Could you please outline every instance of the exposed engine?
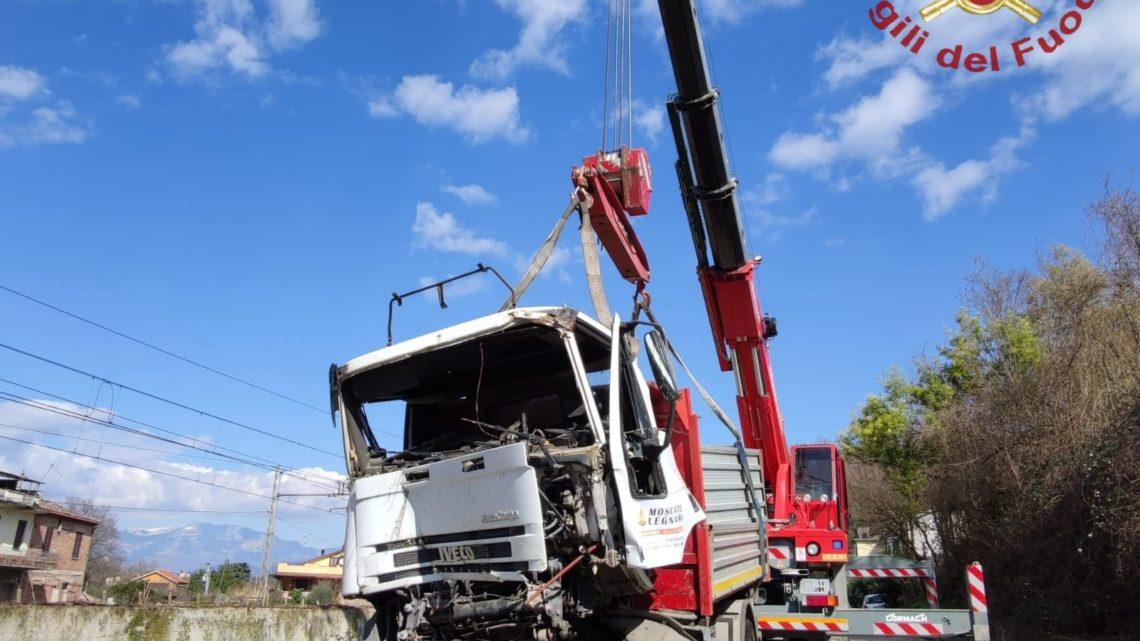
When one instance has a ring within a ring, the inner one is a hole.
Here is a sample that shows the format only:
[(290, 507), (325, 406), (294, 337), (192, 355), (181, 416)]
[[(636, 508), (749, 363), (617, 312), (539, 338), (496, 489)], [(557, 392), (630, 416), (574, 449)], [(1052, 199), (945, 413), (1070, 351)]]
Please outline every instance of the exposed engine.
[[(658, 464), (645, 460), (658, 433), (647, 414), (647, 391), (633, 364), (621, 366), (621, 378), (610, 378), (611, 343), (598, 325), (573, 324), (564, 311), (500, 332), (405, 356), (392, 353), (380, 367), (351, 362), (334, 374), (334, 392), (345, 426), (350, 472), (354, 472), (345, 563), (345, 595), (366, 597), (379, 608), (377, 639), (566, 639), (582, 637), (598, 610), (652, 589), (652, 566), (639, 568), (627, 556), (628, 525), (622, 518), (623, 500), (634, 509), (625, 516), (649, 525), (648, 514), (686, 513), (696, 518), (700, 510), (682, 483), (674, 482), (681, 495), (670, 496), (665, 479)], [(396, 453), (380, 448), (370, 427), (391, 416), (383, 405), (391, 402), (403, 411), (404, 448)], [(620, 403), (628, 433), (617, 431), (620, 449), (609, 447), (611, 384), (591, 384), (598, 378), (622, 381)], [(683, 545), (687, 531), (679, 518), (669, 517), (682, 526), (658, 529), (673, 538), (659, 546)], [(632, 472), (616, 477), (612, 459), (616, 452)], [(632, 491), (648, 498), (644, 509), (622, 497)], [(653, 508), (654, 502), (675, 501), (678, 507)]]

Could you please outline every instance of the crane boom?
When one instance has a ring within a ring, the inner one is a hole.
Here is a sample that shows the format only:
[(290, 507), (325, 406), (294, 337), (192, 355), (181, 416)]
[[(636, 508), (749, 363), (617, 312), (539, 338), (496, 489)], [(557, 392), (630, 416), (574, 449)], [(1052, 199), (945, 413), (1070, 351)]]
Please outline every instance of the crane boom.
[[(737, 181), (731, 172), (716, 89), (713, 84), (694, 0), (658, 0), (665, 36), (678, 90), (666, 104), (677, 150), (676, 172), (696, 254), (698, 275), (720, 370), (733, 372), (737, 390), (737, 406), (744, 447), (758, 450), (769, 514), (768, 533), (770, 564), (789, 582), (811, 568), (834, 571), (848, 559), (847, 512), (844, 463), (836, 446), (829, 444), (788, 447), (774, 383), (768, 341), (777, 335), (776, 321), (763, 313), (754, 280), (761, 259), (749, 255), (737, 193)], [(623, 146), (616, 150), (599, 150), (571, 174), (594, 229), (622, 276), (642, 290), (649, 281), (649, 260), (628, 217), (648, 214), (651, 173), (646, 151)]]
[[(713, 264), (720, 271), (732, 271), (743, 267), (748, 261), (739, 207), (735, 192), (736, 182), (730, 171), (719, 110), (716, 103), (718, 94), (712, 86), (701, 33), (693, 3), (659, 0), (659, 6), (678, 91), (670, 106), (673, 117), (680, 111), (684, 137), (676, 136), (679, 152), (683, 151), (688, 140), (688, 150), (679, 157), (688, 158), (696, 180), (689, 179), (693, 196), (702, 202), (704, 214), (704, 227)], [(698, 260), (707, 265), (706, 251), (699, 251)], [(702, 240), (699, 248), (706, 247)]]
[(777, 334), (776, 321), (764, 315), (754, 284), (759, 259), (749, 256), (736, 189), (738, 183), (731, 173), (718, 103), (719, 93), (713, 85), (694, 0), (658, 0), (665, 36), (678, 90), (667, 106), (677, 150), (676, 171), (697, 257), (697, 270), (721, 370), (734, 372), (741, 429), (746, 447), (759, 449), (770, 509), (769, 531), (770, 559), (776, 570), (790, 569), (783, 560), (814, 566), (841, 564), (847, 560), (845, 471), (842, 459), (834, 445), (802, 446), (789, 451), (773, 378), (767, 341)]
[(736, 189), (737, 182), (730, 171), (716, 89), (712, 87), (699, 24), (692, 1), (660, 0), (659, 4), (678, 91), (668, 105), (678, 154), (677, 171), (697, 255), (698, 271), (721, 369), (735, 371), (738, 388), (738, 406), (746, 447), (760, 449), (765, 480), (774, 486), (776, 519), (788, 510), (786, 487), (779, 487), (788, 473), (788, 451), (769, 360), (767, 339), (775, 335), (775, 323), (763, 315), (754, 285), (756, 261), (748, 257)]

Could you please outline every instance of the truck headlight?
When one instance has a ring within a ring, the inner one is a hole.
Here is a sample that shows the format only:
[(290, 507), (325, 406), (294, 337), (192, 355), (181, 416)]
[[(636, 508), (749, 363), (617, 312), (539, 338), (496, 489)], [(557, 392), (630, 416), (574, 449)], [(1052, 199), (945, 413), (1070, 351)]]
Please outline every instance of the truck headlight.
[(809, 556), (816, 556), (820, 553), (821, 549), (819, 544), (814, 542), (810, 542), (806, 547), (806, 551)]

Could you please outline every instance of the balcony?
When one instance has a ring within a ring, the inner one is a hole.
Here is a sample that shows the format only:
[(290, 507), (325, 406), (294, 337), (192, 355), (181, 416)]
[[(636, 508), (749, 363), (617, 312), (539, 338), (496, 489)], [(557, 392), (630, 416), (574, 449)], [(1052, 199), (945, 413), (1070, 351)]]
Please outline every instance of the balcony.
[(37, 493), (4, 488), (0, 488), (0, 504), (6, 504), (9, 506), (21, 507), (33, 509), (39, 505), (41, 499)]
[(45, 569), (53, 569), (56, 565), (57, 560), (53, 554), (49, 553), (44, 553), (39, 550), (28, 550), (23, 554), (0, 554), (0, 568), (10, 568), (40, 570)]

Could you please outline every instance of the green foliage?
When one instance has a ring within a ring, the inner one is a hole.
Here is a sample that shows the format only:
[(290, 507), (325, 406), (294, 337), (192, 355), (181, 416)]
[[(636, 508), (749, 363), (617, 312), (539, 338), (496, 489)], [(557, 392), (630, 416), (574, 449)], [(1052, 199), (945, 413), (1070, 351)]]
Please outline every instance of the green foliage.
[(289, 601), (295, 604), (302, 604), (304, 600), (304, 591), (295, 587), (294, 589), (290, 590), (288, 594)]
[(900, 372), (892, 371), (884, 380), (882, 394), (870, 396), (845, 434), (841, 435), (840, 439), (846, 454), (862, 460), (877, 463), (887, 470), (892, 482), (901, 488), (910, 488), (917, 482), (916, 475), (920, 467), (921, 455), (916, 449), (915, 430), (917, 423), (913, 385), (909, 384)]
[(318, 584), (311, 590), (307, 599), (309, 603), (319, 606), (325, 606), (330, 605), (335, 602), (336, 596), (334, 589), (329, 583), (323, 582)]
[[(935, 555), (944, 599), (962, 605), (962, 566), (976, 560), (987, 567), (994, 621), (1007, 639), (1042, 639), (1041, 631), (1090, 638), (1129, 633), (1140, 626), (1140, 611), (1129, 597), (1140, 572), (1140, 348), (1140, 193), (1109, 193), (1089, 211), (1106, 231), (1097, 263), (1061, 247), (1042, 257), (1036, 271), (983, 271), (973, 278), (951, 332), (929, 360), (919, 362), (909, 376), (894, 370), (884, 378), (882, 389), (861, 406), (840, 439), (846, 454), (854, 523), (914, 549), (915, 526), (928, 525), (920, 536), (939, 545)], [(888, 590), (868, 585), (859, 590)]]
[(957, 396), (975, 389), (993, 379), (995, 373), (1002, 372), (1005, 376), (1028, 371), (1037, 366), (1043, 358), (1043, 345), (1031, 320), (1025, 312), (987, 320), (962, 310), (956, 317), (956, 329), (938, 351), (939, 357), (931, 362), (920, 362), (913, 378), (908, 380), (899, 370), (892, 370), (884, 379), (882, 393), (870, 396), (840, 439), (846, 455), (882, 466), (893, 486), (904, 495), (911, 496), (923, 487), (922, 470), (930, 461), (930, 449), (922, 438), (923, 431), (939, 421), (939, 413), (950, 407)]
[[(210, 570), (209, 594), (225, 594), (238, 587), (249, 584), (252, 574), (248, 563), (232, 563), (228, 561)], [(205, 569), (200, 569), (191, 574), (189, 589), (190, 595), (194, 598), (203, 596), (205, 589)]]
[(141, 599), (143, 594), (146, 590), (147, 585), (146, 582), (137, 580), (118, 583), (108, 588), (107, 595), (114, 599), (116, 604), (124, 605), (138, 603)]

